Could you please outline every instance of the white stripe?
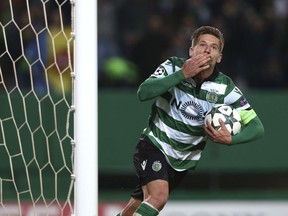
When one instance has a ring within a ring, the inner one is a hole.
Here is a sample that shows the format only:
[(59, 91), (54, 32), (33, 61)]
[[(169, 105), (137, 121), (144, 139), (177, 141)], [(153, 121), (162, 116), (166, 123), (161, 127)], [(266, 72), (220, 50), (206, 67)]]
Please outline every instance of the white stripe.
[[(169, 106), (171, 105), (167, 103), (167, 100), (161, 97), (158, 97), (155, 104), (157, 107), (165, 111), (168, 115), (174, 119), (182, 122), (185, 124), (192, 126), (203, 126), (203, 122), (198, 120), (188, 119), (183, 116), (179, 113), (179, 110), (176, 110), (176, 106)], [(182, 96), (183, 101), (191, 101), (194, 99), (190, 98), (185, 98), (183, 97), (188, 97), (184, 95), (185, 96)], [(199, 105), (200, 100), (197, 100), (196, 104), (197, 102)], [(179, 96), (175, 96), (178, 98), (179, 98)], [(205, 110), (204, 111), (205, 113)]]
[(237, 92), (233, 91), (231, 91), (224, 99), (224, 103), (227, 104), (231, 104), (238, 100), (242, 95)]
[(208, 81), (207, 81), (202, 84), (201, 89), (206, 90), (210, 92), (214, 92), (221, 95), (224, 95), (226, 90), (227, 86), (226, 84), (219, 84), (214, 82)]
[(175, 71), (177, 71), (181, 70), (181, 67), (175, 66)]
[(158, 209), (156, 208), (151, 204), (146, 201), (141, 202), (145, 204), (159, 213)]
[[(172, 74), (173, 72), (172, 68), (173, 70), (172, 63), (168, 60), (166, 61), (160, 65), (164, 67), (168, 75)], [(169, 64), (166, 64), (167, 63)]]
[[(227, 104), (232, 104), (238, 100), (239, 100), (240, 97), (242, 97), (242, 93), (241, 95), (240, 93), (233, 90), (233, 91), (230, 92), (224, 99), (224, 103)], [(239, 111), (244, 110), (250, 107), (250, 104), (247, 102), (245, 105), (238, 108), (236, 109)]]
[(203, 136), (192, 136), (189, 134), (182, 132), (176, 130), (170, 127), (165, 124), (160, 120), (158, 115), (157, 115), (154, 120), (154, 124), (170, 138), (182, 143), (189, 144), (197, 145), (198, 144), (205, 139), (204, 138)]
[(247, 103), (246, 105), (238, 108), (236, 109), (239, 113), (241, 110), (244, 110), (250, 107), (250, 104)]
[(154, 136), (152, 132), (150, 132), (149, 135), (153, 137), (154, 137), (155, 140), (162, 146), (163, 150), (166, 155), (176, 159), (183, 160), (194, 160), (198, 161), (200, 159), (202, 150), (190, 151), (185, 151), (181, 152), (174, 149), (168, 144), (159, 140), (159, 139)]

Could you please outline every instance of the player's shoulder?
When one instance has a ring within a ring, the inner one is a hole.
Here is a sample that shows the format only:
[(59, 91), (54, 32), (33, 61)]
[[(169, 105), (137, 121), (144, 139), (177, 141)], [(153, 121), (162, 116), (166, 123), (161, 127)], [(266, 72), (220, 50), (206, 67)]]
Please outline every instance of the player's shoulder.
[(234, 82), (231, 77), (226, 74), (222, 72), (219, 72), (215, 80), (213, 81), (219, 84), (224, 85), (226, 90), (225, 89), (225, 94), (227, 95), (231, 93), (236, 93), (238, 95), (243, 95), (242, 91), (238, 88)]
[(168, 58), (166, 62), (168, 64), (172, 64), (170, 65), (175, 66), (182, 67), (186, 59), (184, 58), (179, 57), (175, 56), (171, 56), (173, 57)]
[(167, 73), (165, 74), (170, 74), (181, 69), (185, 61), (185, 59), (183, 58), (178, 57), (174, 56), (170, 57), (160, 65), (158, 69), (160, 68), (160, 69), (165, 71)]
[(216, 81), (220, 83), (222, 83), (228, 85), (235, 85), (234, 82), (231, 77), (224, 73), (220, 71), (219, 71), (217, 76), (215, 80)]

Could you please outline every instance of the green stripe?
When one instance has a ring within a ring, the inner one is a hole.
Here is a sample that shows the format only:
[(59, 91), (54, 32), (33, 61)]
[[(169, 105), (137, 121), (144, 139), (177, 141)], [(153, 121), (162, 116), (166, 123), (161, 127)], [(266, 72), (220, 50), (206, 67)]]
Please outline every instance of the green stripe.
[[(191, 95), (196, 98), (200, 100), (202, 100), (206, 101), (207, 100), (206, 98), (208, 91), (206, 90), (200, 89), (198, 93), (196, 95), (196, 90), (194, 87), (193, 89), (186, 86), (180, 83), (180, 84), (177, 85), (178, 88), (186, 93)], [(221, 95), (217, 94), (218, 98), (216, 102), (219, 103), (223, 103), (224, 101), (224, 99), (225, 95)]]
[(173, 97), (173, 95), (169, 92), (167, 92), (161, 95), (161, 97), (165, 99), (167, 102), (167, 103), (171, 103), (170, 102)]
[[(198, 162), (198, 160), (186, 160), (176, 159), (170, 156), (166, 155), (169, 161), (172, 166), (173, 167), (177, 169), (194, 169), (196, 166)], [(160, 149), (163, 150), (162, 146), (158, 143), (157, 142), (153, 137), (149, 136), (150, 140)], [(147, 134), (145, 135), (148, 135), (148, 131), (147, 129)], [(199, 150), (201, 150), (200, 148)]]
[[(181, 152), (186, 151), (190, 151), (203, 150), (206, 144), (206, 142), (204, 141), (196, 145), (184, 143), (180, 142), (168, 137), (166, 134), (167, 133), (162, 132), (157, 126), (153, 124), (153, 126), (151, 123), (152, 128), (150, 128), (155, 136), (160, 140), (170, 145), (174, 149)], [(155, 142), (153, 142), (157, 145), (158, 144), (155, 139)]]
[(194, 88), (190, 88), (186, 86), (181, 83), (177, 85), (177, 89), (178, 88), (184, 92), (191, 95), (195, 96), (194, 93)]

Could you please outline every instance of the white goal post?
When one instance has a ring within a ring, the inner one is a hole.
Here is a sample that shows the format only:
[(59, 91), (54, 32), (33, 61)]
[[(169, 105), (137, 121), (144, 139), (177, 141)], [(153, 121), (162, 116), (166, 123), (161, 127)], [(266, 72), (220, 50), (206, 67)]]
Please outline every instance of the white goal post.
[(98, 202), (97, 198), (98, 194), (98, 178), (97, 165), (98, 157), (97, 150), (98, 146), (97, 144), (98, 130), (97, 126), (98, 118), (97, 102), (98, 94), (97, 86), (98, 81), (97, 76), (97, 15), (96, 17), (97, 8), (95, 0), (77, 0), (75, 5), (76, 10), (75, 17), (75, 75), (75, 113), (76, 117), (75, 126), (76, 156), (75, 164), (76, 172), (76, 181), (75, 208), (76, 216), (92, 216), (97, 215), (98, 207)]
[(0, 7), (0, 154), (0, 215), (35, 216), (94, 216), (98, 214), (98, 114), (97, 100), (98, 94), (97, 47), (97, 0), (0, 0)]

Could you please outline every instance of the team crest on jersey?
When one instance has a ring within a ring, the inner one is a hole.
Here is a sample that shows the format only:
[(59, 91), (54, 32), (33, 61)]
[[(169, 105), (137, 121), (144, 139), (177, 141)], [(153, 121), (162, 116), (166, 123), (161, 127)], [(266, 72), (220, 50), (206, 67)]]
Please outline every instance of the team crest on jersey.
[(158, 77), (164, 74), (165, 73), (165, 69), (164, 68), (160, 66), (160, 68), (159, 66), (151, 76), (156, 77)]
[(213, 92), (207, 92), (206, 96), (206, 100), (211, 103), (216, 103), (218, 100), (218, 94), (216, 92), (212, 91)]
[(154, 161), (152, 165), (152, 169), (156, 172), (158, 172), (160, 169), (161, 171), (162, 165), (160, 161)]
[(203, 108), (198, 104), (193, 101), (187, 101), (189, 102), (185, 102), (180, 108), (180, 113), (186, 118), (190, 120), (198, 120), (202, 118), (203, 116)]

